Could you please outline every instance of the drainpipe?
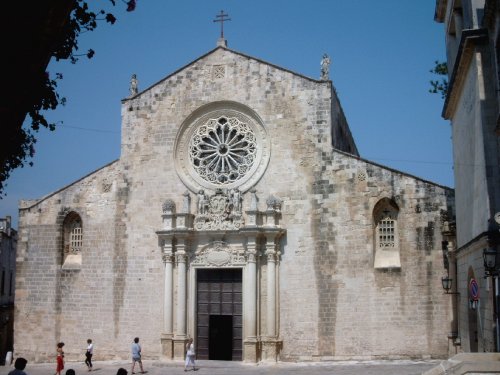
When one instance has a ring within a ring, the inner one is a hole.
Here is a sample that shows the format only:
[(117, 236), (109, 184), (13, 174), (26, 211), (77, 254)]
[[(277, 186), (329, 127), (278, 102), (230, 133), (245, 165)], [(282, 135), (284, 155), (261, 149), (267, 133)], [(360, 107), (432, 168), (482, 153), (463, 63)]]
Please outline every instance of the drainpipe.
[(495, 320), (496, 332), (496, 351), (500, 353), (500, 332), (499, 311), (499, 297), (500, 299), (499, 292), (499, 275), (497, 274), (493, 277), (494, 279), (495, 296), (494, 311)]

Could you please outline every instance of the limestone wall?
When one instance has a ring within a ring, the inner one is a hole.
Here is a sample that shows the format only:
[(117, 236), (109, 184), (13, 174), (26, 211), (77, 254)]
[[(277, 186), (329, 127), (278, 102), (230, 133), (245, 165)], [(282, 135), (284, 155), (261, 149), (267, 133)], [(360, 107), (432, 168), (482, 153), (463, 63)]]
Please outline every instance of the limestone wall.
[[(319, 356), (332, 359), (390, 357), (443, 356), (447, 354), (447, 338), (451, 308), (449, 296), (444, 296), (439, 279), (445, 273), (441, 248), (440, 211), (449, 209), (452, 198), (448, 190), (337, 152), (324, 155), (323, 166), (315, 169), (314, 177), (301, 197), (289, 191), (279, 192), (285, 201), (284, 217), (287, 227), (287, 242), (281, 266), (281, 295), (281, 335), (294, 339), (286, 341), (282, 356), (291, 359), (313, 359)], [(373, 207), (383, 197), (393, 197), (400, 208), (399, 220), (401, 268), (392, 270), (374, 269), (374, 236)]]

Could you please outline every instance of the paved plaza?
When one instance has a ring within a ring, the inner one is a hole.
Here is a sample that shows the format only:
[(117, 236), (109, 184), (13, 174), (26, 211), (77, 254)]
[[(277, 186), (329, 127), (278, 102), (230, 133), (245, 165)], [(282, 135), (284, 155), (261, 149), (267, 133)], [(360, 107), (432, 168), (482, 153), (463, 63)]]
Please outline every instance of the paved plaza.
[[(208, 375), (225, 375), (229, 374), (242, 375), (271, 374), (275, 375), (294, 374), (321, 375), (327, 374), (344, 375), (360, 374), (365, 375), (418, 375), (438, 365), (440, 360), (427, 361), (371, 361), (357, 362), (353, 361), (309, 363), (286, 363), (253, 365), (240, 362), (214, 361), (197, 361), (198, 371), (184, 371), (182, 362), (143, 361), (144, 368), (148, 375), (166, 375), (185, 374)], [(94, 375), (116, 375), (117, 369), (121, 367), (126, 368), (130, 375), (131, 361), (103, 361), (94, 363)], [(55, 371), (55, 363), (36, 364), (28, 363), (25, 371), (29, 375), (52, 375)], [(66, 370), (71, 368), (75, 370), (77, 375), (88, 374), (86, 366), (83, 362), (67, 362), (62, 375), (64, 375)], [(14, 367), (0, 366), (0, 375), (6, 375)]]

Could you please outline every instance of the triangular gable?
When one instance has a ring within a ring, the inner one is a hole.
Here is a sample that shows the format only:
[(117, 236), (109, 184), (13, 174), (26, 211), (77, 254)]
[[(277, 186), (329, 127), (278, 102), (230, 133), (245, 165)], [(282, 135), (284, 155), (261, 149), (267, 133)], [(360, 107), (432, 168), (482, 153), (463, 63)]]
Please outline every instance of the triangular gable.
[(260, 63), (293, 75), (312, 82), (319, 83), (329, 82), (312, 78), (268, 62), (225, 47), (221, 46), (216, 47), (205, 54), (192, 61), (173, 72), (135, 95), (122, 99), (122, 103), (136, 98), (158, 85), (176, 75), (192, 65), (221, 49), (234, 54)]

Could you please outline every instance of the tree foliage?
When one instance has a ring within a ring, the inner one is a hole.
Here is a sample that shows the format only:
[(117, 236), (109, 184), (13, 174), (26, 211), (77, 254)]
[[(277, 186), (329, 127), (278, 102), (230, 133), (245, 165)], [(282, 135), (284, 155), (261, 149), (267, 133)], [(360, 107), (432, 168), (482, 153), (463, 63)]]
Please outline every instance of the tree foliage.
[[(5, 50), (10, 51), (9, 60), (10, 66), (8, 71), (12, 78), (7, 77), (7, 85), (12, 88), (8, 95), (1, 98), (0, 117), (2, 124), (2, 134), (0, 141), (0, 200), (4, 194), (5, 184), (13, 169), (34, 164), (31, 160), (35, 154), (36, 134), (42, 127), (54, 131), (57, 125), (48, 121), (43, 114), (48, 110), (54, 110), (60, 105), (64, 105), (66, 100), (57, 93), (57, 82), (63, 78), (61, 74), (55, 74), (51, 77), (45, 70), (52, 57), (58, 60), (68, 60), (72, 63), (76, 63), (80, 57), (92, 58), (96, 52), (91, 49), (83, 53), (79, 53), (78, 39), (82, 33), (95, 30), (100, 21), (112, 24), (116, 23), (116, 17), (104, 9), (92, 10), (86, 0), (38, 0), (33, 3), (16, 2), (17, 13), (22, 14), (22, 18), (4, 16), (0, 21), (4, 33), (17, 36), (9, 39)], [(133, 11), (136, 6), (136, 0), (121, 0), (126, 6), (127, 11)], [(25, 116), (29, 116), (28, 126), (23, 127)], [(116, 5), (116, 0), (109, 0), (110, 7)]]
[(446, 76), (439, 79), (430, 81), (431, 87), (429, 90), (430, 93), (437, 93), (441, 94), (442, 99), (446, 98), (448, 91), (448, 67), (446, 62), (435, 61), (435, 65), (433, 69), (430, 70), (430, 72), (436, 75), (441, 76)]

